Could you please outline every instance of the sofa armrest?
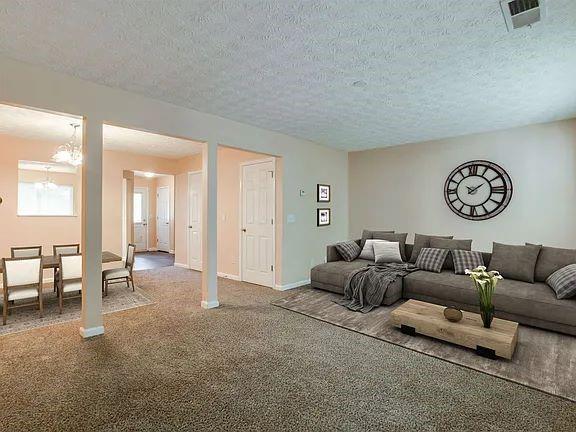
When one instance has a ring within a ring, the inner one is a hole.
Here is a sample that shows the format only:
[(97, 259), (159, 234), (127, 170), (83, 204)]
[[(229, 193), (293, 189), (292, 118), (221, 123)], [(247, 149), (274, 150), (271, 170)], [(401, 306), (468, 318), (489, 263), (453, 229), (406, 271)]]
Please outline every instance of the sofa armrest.
[[(326, 262), (328, 262), (341, 261), (342, 259), (341, 255), (340, 255), (335, 246), (336, 245), (329, 245), (327, 246), (326, 257)], [(354, 240), (356, 243), (360, 245), (360, 240), (358, 239), (359, 240)]]

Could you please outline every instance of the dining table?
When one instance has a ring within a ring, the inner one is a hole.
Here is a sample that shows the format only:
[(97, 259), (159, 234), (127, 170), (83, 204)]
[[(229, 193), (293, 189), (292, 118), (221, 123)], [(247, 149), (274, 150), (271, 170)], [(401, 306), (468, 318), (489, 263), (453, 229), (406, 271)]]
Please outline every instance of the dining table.
[[(43, 269), (55, 269), (59, 267), (59, 257), (55, 255), (42, 255), (42, 263)], [(108, 251), (102, 251), (102, 262), (103, 264), (121, 261), (123, 260), (121, 256)], [(0, 264), (0, 266), (0, 273), (4, 270)]]

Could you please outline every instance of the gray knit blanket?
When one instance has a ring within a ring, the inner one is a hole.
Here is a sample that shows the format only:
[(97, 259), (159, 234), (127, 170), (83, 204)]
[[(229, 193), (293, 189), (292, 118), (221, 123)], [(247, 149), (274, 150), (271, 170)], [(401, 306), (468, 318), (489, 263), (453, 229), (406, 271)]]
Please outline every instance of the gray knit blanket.
[(411, 272), (418, 269), (412, 264), (406, 263), (388, 263), (386, 264), (370, 264), (366, 267), (354, 271), (348, 278), (345, 287), (344, 294), (344, 298), (335, 302), (353, 311), (359, 311), (363, 313), (367, 313), (381, 305), (389, 286), (398, 278), (404, 277)]

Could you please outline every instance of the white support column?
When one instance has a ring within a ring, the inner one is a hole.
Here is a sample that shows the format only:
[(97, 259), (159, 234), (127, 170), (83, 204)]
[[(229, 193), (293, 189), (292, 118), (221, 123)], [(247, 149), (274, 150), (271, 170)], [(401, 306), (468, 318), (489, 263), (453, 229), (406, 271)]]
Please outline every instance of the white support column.
[(93, 118), (84, 119), (83, 131), (82, 200), (82, 224), (81, 249), (83, 257), (83, 263), (82, 276), (83, 280), (81, 326), (80, 333), (85, 338), (96, 336), (104, 333), (102, 313), (102, 296), (101, 289), (102, 267), (102, 173), (103, 147), (103, 125), (101, 121)]
[(203, 144), (203, 187), (202, 191), (203, 197), (202, 222), (202, 295), (201, 306), (206, 309), (214, 308), (219, 306), (217, 291), (217, 151), (218, 147), (217, 143), (211, 142)]

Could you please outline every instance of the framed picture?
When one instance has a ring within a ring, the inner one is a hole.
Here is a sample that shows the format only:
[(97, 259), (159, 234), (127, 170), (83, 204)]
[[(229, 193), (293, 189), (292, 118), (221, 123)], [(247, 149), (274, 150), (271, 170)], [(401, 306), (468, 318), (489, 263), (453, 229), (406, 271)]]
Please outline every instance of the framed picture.
[(317, 184), (317, 202), (330, 202), (331, 196), (330, 185), (321, 184)]
[(326, 226), (330, 225), (331, 221), (331, 209), (327, 208), (321, 208), (317, 209), (317, 226)]

